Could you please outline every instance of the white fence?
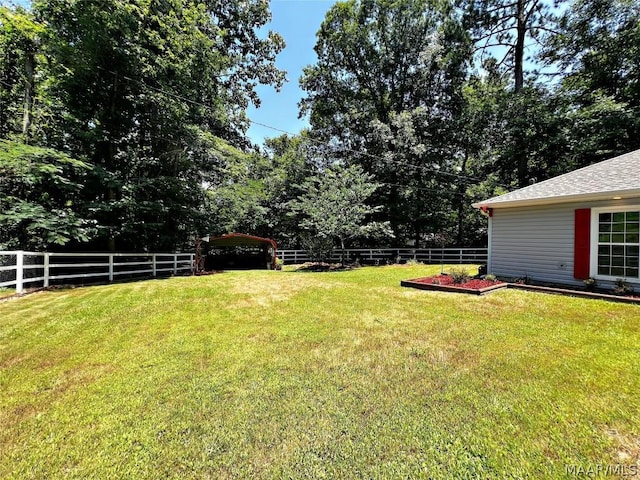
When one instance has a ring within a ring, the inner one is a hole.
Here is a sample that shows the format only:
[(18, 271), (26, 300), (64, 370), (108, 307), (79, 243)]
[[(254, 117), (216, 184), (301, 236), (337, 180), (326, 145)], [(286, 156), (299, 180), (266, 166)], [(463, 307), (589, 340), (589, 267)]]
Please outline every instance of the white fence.
[[(487, 263), (487, 248), (430, 248), (422, 249), (400, 248), (383, 248), (381, 249), (345, 249), (346, 260), (350, 262), (357, 260), (364, 264), (400, 263), (412, 260), (428, 264), (436, 264), (443, 263), (452, 264)], [(313, 260), (305, 250), (279, 250), (276, 255), (286, 264), (298, 264)], [(342, 250), (337, 249), (333, 251), (332, 261), (340, 261)]]
[(184, 253), (160, 253), (150, 254), (128, 253), (64, 253), (13, 251), (0, 251), (0, 288), (14, 288), (19, 294), (27, 287), (47, 287), (53, 282), (70, 280), (87, 279), (102, 279), (111, 282), (118, 278), (146, 276), (155, 276), (171, 274), (175, 275), (181, 272), (192, 271), (193, 267), (194, 254)]

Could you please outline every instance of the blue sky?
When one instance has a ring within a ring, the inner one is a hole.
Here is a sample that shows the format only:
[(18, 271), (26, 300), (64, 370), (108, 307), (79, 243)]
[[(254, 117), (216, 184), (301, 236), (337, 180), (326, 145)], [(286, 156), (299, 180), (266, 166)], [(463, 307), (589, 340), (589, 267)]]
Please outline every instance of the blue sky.
[[(304, 67), (315, 62), (317, 58), (313, 49), (315, 42), (315, 36), (328, 9), (334, 4), (336, 0), (271, 0), (272, 21), (266, 28), (282, 34), (287, 46), (277, 57), (276, 64), (279, 68), (287, 71), (287, 81), (278, 94), (272, 87), (260, 86), (257, 90), (263, 105), (258, 109), (251, 107), (247, 113), (250, 119), (292, 133), (296, 133), (309, 124), (305, 119), (298, 119), (298, 104), (304, 93), (299, 87), (298, 81)], [(254, 124), (249, 128), (248, 135), (252, 142), (261, 145), (265, 138), (280, 136), (280, 132)]]

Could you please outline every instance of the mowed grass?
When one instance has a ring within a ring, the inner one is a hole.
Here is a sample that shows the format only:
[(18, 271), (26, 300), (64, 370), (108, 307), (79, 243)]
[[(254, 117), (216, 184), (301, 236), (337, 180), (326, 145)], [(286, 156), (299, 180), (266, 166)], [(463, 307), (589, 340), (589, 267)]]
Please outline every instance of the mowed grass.
[(479, 297), (401, 288), (398, 281), (437, 273), (440, 267), (402, 266), (324, 273), (250, 271), (44, 292), (0, 304), (0, 478), (569, 478), (571, 466), (632, 465), (640, 461), (640, 307), (510, 290)]
[(15, 294), (15, 290), (13, 289), (4, 288), (0, 288), (0, 298), (2, 298), (10, 296)]

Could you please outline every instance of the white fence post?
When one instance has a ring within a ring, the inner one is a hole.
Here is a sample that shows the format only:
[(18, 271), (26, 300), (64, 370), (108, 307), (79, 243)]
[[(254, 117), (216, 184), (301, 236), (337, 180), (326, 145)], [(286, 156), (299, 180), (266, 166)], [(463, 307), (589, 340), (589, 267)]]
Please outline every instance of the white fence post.
[(16, 254), (16, 293), (22, 293), (23, 289), (23, 278), (24, 273), (23, 269), (24, 263), (24, 252), (19, 250)]
[(174, 254), (173, 257), (173, 267), (174, 275), (177, 275), (177, 259), (178, 255), (176, 254)]
[(44, 271), (43, 274), (44, 278), (43, 281), (43, 285), (45, 288), (49, 287), (49, 274), (50, 266), (49, 268), (50, 260), (50, 254), (47, 252), (44, 253), (43, 267)]
[(152, 254), (152, 276), (155, 277), (157, 276), (156, 256), (155, 254)]
[(109, 282), (112, 282), (114, 277), (114, 255), (110, 254), (109, 256), (108, 254), (109, 264), (109, 273), (108, 271), (109, 277)]

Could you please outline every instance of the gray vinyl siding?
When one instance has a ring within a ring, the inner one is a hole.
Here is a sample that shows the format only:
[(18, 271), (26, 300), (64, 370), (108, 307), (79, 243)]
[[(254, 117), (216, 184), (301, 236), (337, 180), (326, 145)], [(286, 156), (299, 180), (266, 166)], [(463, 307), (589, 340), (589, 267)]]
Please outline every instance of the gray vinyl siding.
[(487, 270), (495, 275), (512, 278), (527, 277), (535, 281), (582, 286), (582, 281), (573, 278), (574, 256), (574, 210), (581, 208), (639, 205), (640, 199), (636, 199), (582, 203), (571, 203), (540, 206), (505, 208), (494, 208), (491, 220), (491, 234), (489, 240), (490, 258)]

